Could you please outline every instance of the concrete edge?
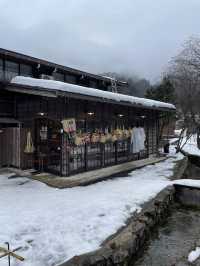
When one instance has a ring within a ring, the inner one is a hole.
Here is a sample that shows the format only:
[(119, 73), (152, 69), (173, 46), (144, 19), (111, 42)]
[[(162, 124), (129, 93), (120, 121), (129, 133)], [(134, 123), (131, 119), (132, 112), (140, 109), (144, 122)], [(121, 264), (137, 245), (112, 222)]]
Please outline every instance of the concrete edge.
[[(100, 182), (111, 179), (115, 178), (120, 174), (126, 173), (130, 171), (136, 170), (144, 167), (150, 165), (165, 161), (169, 157), (162, 157), (160, 158), (154, 158), (156, 159), (149, 161), (151, 162), (144, 162), (144, 164), (140, 165), (133, 165), (135, 164), (141, 161), (134, 161), (117, 165), (115, 165), (116, 169), (111, 173), (109, 172), (110, 168), (113, 168), (111, 166), (104, 168), (99, 169), (97, 170), (89, 171), (85, 173), (72, 176), (68, 177), (49, 177), (51, 178), (45, 177), (43, 178), (39, 176), (32, 176), (31, 178), (38, 181), (42, 182), (51, 187), (63, 189), (66, 188), (71, 188), (79, 186), (86, 186)], [(95, 176), (98, 171), (99, 171), (99, 175), (95, 177), (87, 177), (90, 176)], [(124, 167), (128, 164), (129, 164), (127, 168), (125, 170)], [(132, 166), (131, 163), (133, 164)], [(103, 172), (102, 174), (100, 173)], [(82, 179), (81, 177), (82, 174)]]

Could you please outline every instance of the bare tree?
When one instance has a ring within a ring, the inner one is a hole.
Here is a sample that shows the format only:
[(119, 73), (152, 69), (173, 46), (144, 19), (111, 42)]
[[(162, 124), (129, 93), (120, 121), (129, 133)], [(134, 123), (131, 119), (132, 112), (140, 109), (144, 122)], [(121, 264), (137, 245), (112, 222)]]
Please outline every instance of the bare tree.
[[(184, 125), (182, 133), (180, 136), (177, 149), (181, 149), (186, 143), (189, 138), (195, 133), (199, 134), (200, 130), (199, 131), (200, 125), (199, 121), (200, 115), (200, 54), (200, 39), (196, 38), (191, 38), (185, 43), (184, 48), (180, 54), (173, 59), (170, 65), (169, 71), (169, 75), (172, 82), (175, 88), (177, 97), (178, 107), (182, 114), (184, 121)], [(183, 137), (183, 132), (185, 132), (188, 131), (184, 139)]]
[(182, 51), (178, 56), (178, 59), (182, 61), (182, 63), (189, 66), (200, 75), (200, 38), (196, 37), (191, 37), (190, 39), (186, 41), (184, 45), (184, 49)]

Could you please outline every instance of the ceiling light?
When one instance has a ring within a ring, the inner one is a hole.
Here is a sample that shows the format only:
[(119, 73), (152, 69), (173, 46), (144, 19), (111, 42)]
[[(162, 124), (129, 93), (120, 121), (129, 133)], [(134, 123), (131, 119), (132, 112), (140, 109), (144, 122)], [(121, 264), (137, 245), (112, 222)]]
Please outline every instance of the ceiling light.
[(38, 115), (43, 116), (46, 114), (42, 112), (39, 112)]

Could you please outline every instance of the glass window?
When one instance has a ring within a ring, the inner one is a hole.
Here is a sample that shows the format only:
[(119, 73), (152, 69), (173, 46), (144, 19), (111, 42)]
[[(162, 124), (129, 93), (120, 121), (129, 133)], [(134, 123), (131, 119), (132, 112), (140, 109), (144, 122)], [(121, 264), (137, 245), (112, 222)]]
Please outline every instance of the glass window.
[(98, 88), (98, 85), (96, 81), (90, 81), (89, 83), (89, 87), (94, 88)]
[(77, 84), (77, 81), (76, 76), (68, 74), (66, 74), (65, 77), (65, 81), (69, 83), (76, 84)]
[(63, 81), (64, 83), (65, 78), (64, 74), (56, 72), (52, 74), (54, 75), (53, 76), (55, 80), (59, 81)]
[(5, 76), (6, 80), (10, 81), (12, 78), (18, 75), (19, 75), (19, 64), (11, 61), (5, 61)]
[(4, 79), (3, 78), (3, 61), (0, 57), (0, 80)]
[(20, 75), (23, 76), (28, 77), (32, 77), (32, 66), (25, 64), (20, 64)]

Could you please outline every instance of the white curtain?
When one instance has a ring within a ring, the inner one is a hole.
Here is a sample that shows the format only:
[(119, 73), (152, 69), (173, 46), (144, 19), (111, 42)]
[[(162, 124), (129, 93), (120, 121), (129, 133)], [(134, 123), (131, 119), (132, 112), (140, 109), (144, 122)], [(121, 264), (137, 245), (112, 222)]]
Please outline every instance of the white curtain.
[(132, 129), (131, 142), (131, 152), (134, 153), (138, 153), (143, 150), (145, 149), (145, 141), (146, 137), (144, 128), (140, 127), (139, 128), (135, 127)]

